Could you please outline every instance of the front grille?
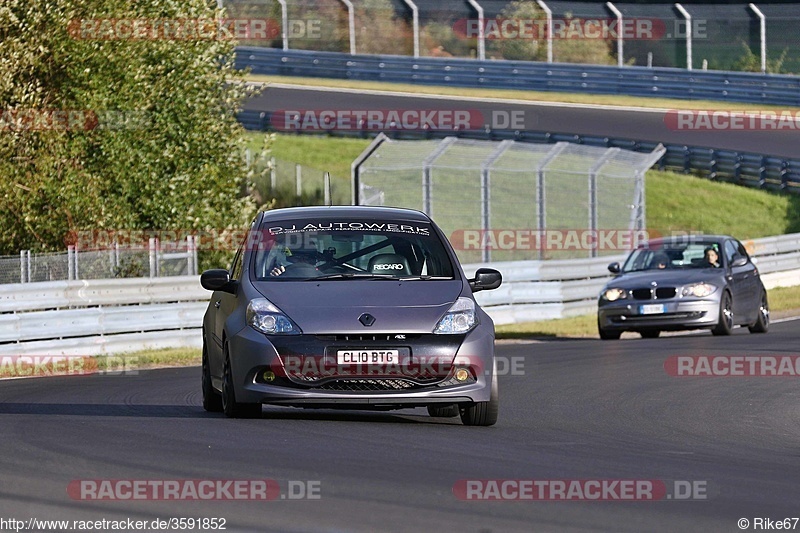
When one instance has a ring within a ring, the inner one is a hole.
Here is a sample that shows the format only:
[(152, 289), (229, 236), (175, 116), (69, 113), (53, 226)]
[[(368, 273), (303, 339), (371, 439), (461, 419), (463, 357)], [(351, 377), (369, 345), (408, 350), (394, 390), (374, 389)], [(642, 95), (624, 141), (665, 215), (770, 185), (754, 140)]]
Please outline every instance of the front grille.
[(641, 300), (648, 300), (652, 298), (652, 294), (651, 289), (635, 289), (631, 291), (634, 299)]
[(668, 299), (676, 296), (676, 287), (657, 287), (654, 292), (651, 288), (644, 288), (634, 289), (630, 292), (635, 300), (650, 300), (654, 298), (659, 299)]
[(380, 334), (342, 334), (326, 336), (318, 336), (318, 339), (325, 341), (356, 341), (360, 342), (373, 341), (387, 342), (390, 341), (394, 342), (414, 339), (419, 337), (419, 334), (403, 334), (397, 333), (387, 334), (384, 333)]
[(314, 389), (353, 392), (363, 392), (380, 391), (403, 390), (409, 389), (419, 386), (412, 382), (404, 379), (347, 379), (345, 380), (339, 380), (331, 381), (314, 388)]
[(661, 287), (656, 289), (655, 293), (657, 299), (667, 299), (675, 297), (676, 293), (676, 288), (672, 287)]

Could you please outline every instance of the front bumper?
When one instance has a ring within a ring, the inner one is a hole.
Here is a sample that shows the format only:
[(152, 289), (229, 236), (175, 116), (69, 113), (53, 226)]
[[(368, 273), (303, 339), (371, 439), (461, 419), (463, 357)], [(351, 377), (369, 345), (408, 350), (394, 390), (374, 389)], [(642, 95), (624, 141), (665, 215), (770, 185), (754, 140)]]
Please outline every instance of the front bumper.
[[(332, 335), (267, 336), (247, 327), (229, 338), (231, 367), (237, 401), (244, 402), (310, 407), (322, 407), (384, 409), (423, 406), (436, 403), (450, 404), (489, 401), (493, 370), (494, 346), (493, 328), (480, 326), (465, 336), (427, 335), (409, 335), (403, 340), (387, 340), (387, 335), (376, 340)], [(445, 369), (435, 375), (389, 375), (323, 374), (303, 377), (297, 370), (310, 368), (303, 363), (312, 360), (312, 375), (321, 360), (335, 361), (335, 349), (344, 348), (405, 348), (412, 358), (429, 357), (448, 364), (435, 365), (435, 369)], [(450, 368), (470, 368), (470, 381), (460, 384), (445, 372)], [(264, 380), (264, 372), (274, 373), (272, 381)]]
[[(632, 301), (600, 302), (598, 308), (598, 326), (606, 330), (629, 331), (636, 331), (646, 329), (675, 330), (709, 328), (716, 326), (719, 318), (719, 299), (669, 299), (671, 300)], [(641, 312), (641, 305), (664, 304), (664, 313), (646, 314)]]

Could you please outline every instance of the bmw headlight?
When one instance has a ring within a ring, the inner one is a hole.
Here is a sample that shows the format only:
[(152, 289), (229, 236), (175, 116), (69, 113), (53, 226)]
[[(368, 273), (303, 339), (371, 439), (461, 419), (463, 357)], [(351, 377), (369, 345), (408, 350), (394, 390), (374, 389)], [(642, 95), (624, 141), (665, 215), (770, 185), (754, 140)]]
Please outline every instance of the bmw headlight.
[(436, 334), (455, 334), (466, 333), (475, 327), (478, 323), (478, 319), (475, 304), (472, 299), (464, 297), (459, 297), (437, 324), (433, 332)]
[(688, 296), (693, 296), (702, 298), (708, 296), (712, 294), (717, 290), (717, 286), (712, 284), (703, 282), (686, 286), (682, 288), (681, 295), (685, 297)]
[(261, 333), (270, 334), (279, 334), (294, 335), (302, 333), (298, 327), (279, 309), (266, 298), (258, 298), (250, 301), (246, 310), (246, 318), (247, 324)]
[(605, 300), (611, 302), (621, 299), (627, 298), (628, 294), (626, 290), (618, 288), (609, 288), (601, 293), (600, 297)]

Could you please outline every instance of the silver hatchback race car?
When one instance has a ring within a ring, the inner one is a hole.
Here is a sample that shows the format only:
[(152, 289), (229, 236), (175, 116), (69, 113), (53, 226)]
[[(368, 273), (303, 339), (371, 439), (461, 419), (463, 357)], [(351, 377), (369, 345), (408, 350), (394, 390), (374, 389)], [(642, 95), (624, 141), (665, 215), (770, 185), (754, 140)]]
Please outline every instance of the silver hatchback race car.
[(659, 337), (660, 331), (709, 328), (714, 335), (729, 335), (735, 325), (747, 326), (752, 333), (766, 333), (769, 326), (769, 310), (767, 294), (756, 267), (741, 242), (729, 236), (682, 236), (649, 241), (631, 252), (624, 264), (612, 263), (608, 268), (615, 276), (600, 292), (598, 303), (598, 328), (601, 339), (618, 339), (623, 331), (639, 332), (642, 337)]
[(494, 358), (494, 323), (476, 303), (472, 293), (500, 286), (503, 277), (495, 270), (479, 268), (474, 279), (467, 279), (445, 235), (424, 213), (403, 209), (376, 207), (308, 207), (263, 211), (255, 219), (229, 270), (208, 270), (201, 275), (202, 287), (214, 291), (203, 321), (202, 391), (204, 408), (234, 417), (260, 416), (262, 403), (310, 408), (391, 409), (426, 406), (431, 416), (459, 416), (465, 425), (492, 425), (497, 421), (499, 400)]

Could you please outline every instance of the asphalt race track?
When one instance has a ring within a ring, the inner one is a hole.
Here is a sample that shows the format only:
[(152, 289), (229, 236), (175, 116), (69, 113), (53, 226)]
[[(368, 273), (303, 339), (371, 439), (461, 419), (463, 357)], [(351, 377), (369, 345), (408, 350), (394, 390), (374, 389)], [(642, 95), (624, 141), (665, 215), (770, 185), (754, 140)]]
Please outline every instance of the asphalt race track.
[[(202, 411), (199, 368), (150, 370), (131, 375), (34, 378), (0, 381), (1, 469), (0, 518), (92, 520), (130, 518), (140, 520), (174, 517), (224, 517), (229, 531), (447, 531), (482, 532), (529, 531), (736, 531), (739, 518), (781, 519), (800, 515), (800, 394), (797, 377), (671, 377), (663, 368), (670, 355), (798, 355), (798, 321), (776, 323), (768, 335), (752, 335), (740, 327), (727, 339), (702, 334), (606, 342), (595, 340), (567, 340), (501, 344), (498, 354), (521, 370), (501, 377), (501, 417), (496, 427), (466, 428), (456, 419), (432, 419), (421, 409), (387, 413), (320, 411), (265, 407), (261, 420), (232, 420)], [(670, 488), (675, 480), (699, 482), (707, 498), (690, 501), (462, 501), (452, 492), (456, 481), (482, 479), (586, 480), (591, 479), (663, 480)], [(290, 501), (80, 501), (66, 491), (71, 481), (84, 479), (185, 480), (273, 479), (287, 497), (289, 481), (319, 481), (319, 499)]]
[[(262, 111), (311, 110), (462, 110), (477, 111), (476, 116), (481, 117), (484, 124), (498, 124), (510, 117), (512, 112), (522, 112), (525, 130), (578, 134), (710, 147), (786, 157), (796, 157), (800, 134), (799, 130), (761, 131), (691, 131), (670, 129), (665, 120), (666, 111), (640, 108), (616, 109), (600, 106), (586, 106), (552, 103), (486, 101), (478, 99), (431, 97), (395, 94), (389, 95), (359, 90), (310, 88), (277, 84), (266, 88), (262, 93), (245, 104), (245, 109)], [(702, 109), (701, 103), (688, 101), (681, 108), (688, 109)], [(733, 111), (739, 109), (734, 102), (729, 108)]]

